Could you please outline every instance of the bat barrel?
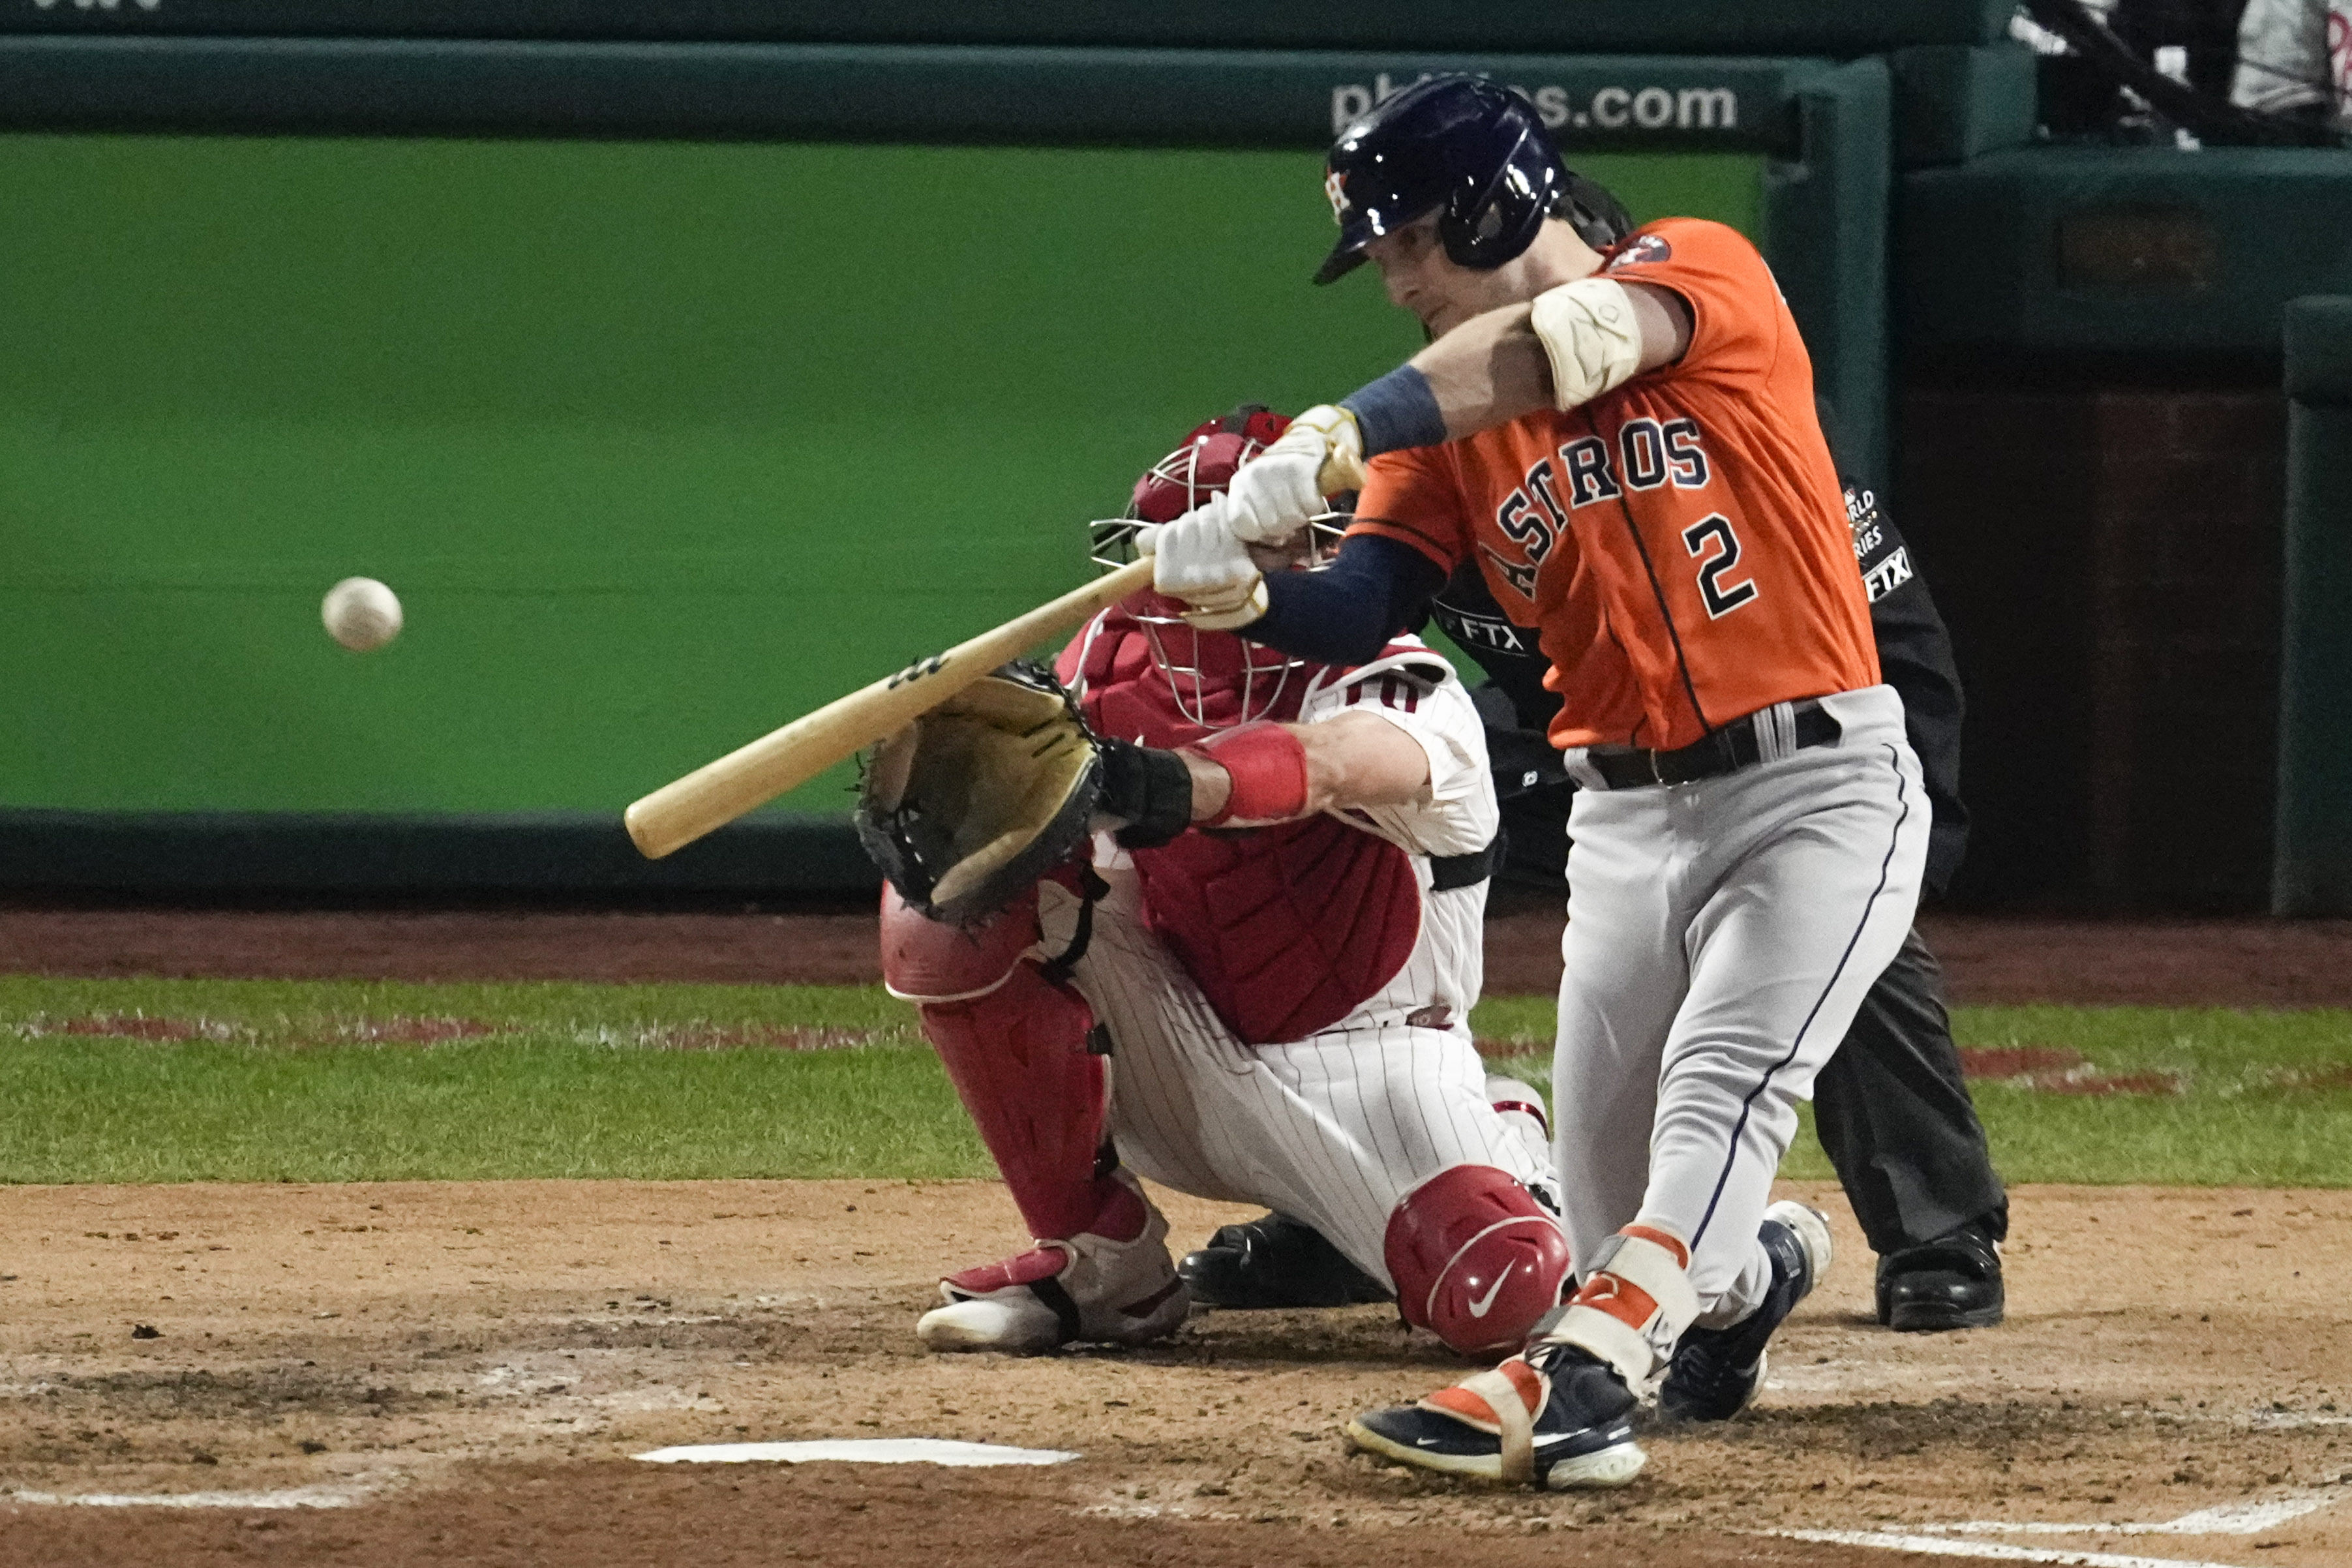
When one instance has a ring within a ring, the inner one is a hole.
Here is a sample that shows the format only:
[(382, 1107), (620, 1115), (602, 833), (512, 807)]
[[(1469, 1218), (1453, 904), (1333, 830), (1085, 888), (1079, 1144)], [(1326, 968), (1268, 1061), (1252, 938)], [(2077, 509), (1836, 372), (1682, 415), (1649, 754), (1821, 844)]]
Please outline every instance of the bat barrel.
[(1152, 563), (1146, 557), (978, 637), (848, 694), (633, 802), (624, 815), (631, 839), (647, 858), (661, 858), (811, 779), (883, 739), (1045, 638), (1066, 631), (1108, 605), (1150, 584)]
[(832, 718), (850, 699), (845, 699), (792, 725), (765, 736), (633, 802), (624, 816), (632, 840), (646, 858), (659, 859), (815, 776), (835, 763), (891, 732), (887, 728), (866, 739), (847, 742), (847, 751), (833, 756), (809, 746), (802, 728), (812, 721)]

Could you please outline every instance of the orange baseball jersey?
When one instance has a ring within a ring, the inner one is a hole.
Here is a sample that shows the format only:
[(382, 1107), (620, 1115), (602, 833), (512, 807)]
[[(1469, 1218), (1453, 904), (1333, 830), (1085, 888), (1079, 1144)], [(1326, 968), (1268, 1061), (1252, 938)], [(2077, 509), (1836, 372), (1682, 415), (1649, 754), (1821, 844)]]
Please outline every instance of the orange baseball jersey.
[(1875, 685), (1881, 680), (1864, 586), (1854, 566), (1842, 486), (1816, 417), (1810, 358), (1764, 260), (1736, 230), (1700, 219), (1667, 219), (1643, 226), (1608, 256), (1610, 276), (1669, 288), (1690, 305), (1694, 331), (1685, 356), (1573, 411), (1543, 410), (1445, 446), (1387, 452), (1371, 460), (1353, 529), (1412, 544), (1446, 570), (1475, 557), (1506, 615), (1535, 630), (1564, 705), (1549, 736), (1561, 748), (1612, 742), (1664, 750), (1688, 746), (1727, 721), (1778, 702)]

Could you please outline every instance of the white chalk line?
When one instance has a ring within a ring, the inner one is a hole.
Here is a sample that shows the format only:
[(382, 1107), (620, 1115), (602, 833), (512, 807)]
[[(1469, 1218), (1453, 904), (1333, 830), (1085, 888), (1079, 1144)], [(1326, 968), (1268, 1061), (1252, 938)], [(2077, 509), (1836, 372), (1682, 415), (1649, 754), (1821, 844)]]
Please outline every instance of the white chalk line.
[(1074, 1452), (927, 1438), (885, 1438), (698, 1445), (672, 1447), (635, 1455), (637, 1460), (658, 1463), (840, 1462), (908, 1464), (926, 1463), (952, 1467), (1041, 1466), (1067, 1462), (1082, 1457)]
[(2043, 1534), (2086, 1533), (2132, 1535), (2158, 1534), (2171, 1535), (2256, 1534), (2327, 1507), (2352, 1493), (2352, 1488), (2296, 1494), (2269, 1501), (2224, 1505), (2196, 1510), (2169, 1521), (2084, 1523), (1981, 1521), (1910, 1527), (1925, 1534)]
[(351, 1507), (365, 1500), (375, 1489), (363, 1486), (315, 1486), (260, 1491), (207, 1491), (161, 1494), (55, 1493), (18, 1489), (6, 1494), (12, 1500), (25, 1504), (113, 1508), (142, 1507), (259, 1510), (324, 1509)]
[(2033, 1548), (1981, 1541), (1958, 1540), (1948, 1536), (1860, 1531), (1822, 1531), (1793, 1530), (1769, 1532), (1779, 1537), (1818, 1542), (1876, 1548), (1926, 1554), (2068, 1565), (2077, 1568), (2239, 1568), (2242, 1565), (2203, 1561)]
[(2021, 1546), (1958, 1537), (1994, 1535), (2255, 1535), (2323, 1509), (2352, 1495), (2352, 1487), (2307, 1491), (2265, 1501), (2222, 1505), (2200, 1510), (2161, 1522), (2084, 1522), (1983, 1521), (1912, 1526), (1901, 1531), (1782, 1531), (1770, 1533), (1791, 1539), (1969, 1558), (2078, 1565), (2082, 1568), (2235, 1568), (2231, 1565), (2178, 1559)]
[(2352, 1415), (2331, 1415), (2294, 1411), (2255, 1410), (2246, 1417), (2248, 1426), (2257, 1430), (2287, 1430), (2327, 1426), (2352, 1426)]

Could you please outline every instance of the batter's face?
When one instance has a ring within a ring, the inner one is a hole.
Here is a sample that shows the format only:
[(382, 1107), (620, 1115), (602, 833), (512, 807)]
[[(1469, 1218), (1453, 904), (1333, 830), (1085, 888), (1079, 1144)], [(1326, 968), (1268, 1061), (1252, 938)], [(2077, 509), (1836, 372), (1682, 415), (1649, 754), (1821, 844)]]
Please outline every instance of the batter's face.
[(1556, 217), (1544, 223), (1529, 248), (1496, 268), (1478, 269), (1463, 267), (1446, 254), (1437, 233), (1437, 216), (1433, 213), (1369, 244), (1363, 253), (1379, 268), (1391, 303), (1413, 311), (1432, 342), (1475, 315), (1529, 300), (1549, 289), (1593, 273), (1601, 264), (1601, 257), (1584, 244), (1569, 224)]
[(1370, 243), (1363, 253), (1380, 271), (1391, 302), (1415, 314), (1432, 342), (1469, 318), (1518, 300), (1512, 267), (1483, 271), (1463, 267), (1448, 257), (1437, 234), (1437, 216), (1432, 213)]

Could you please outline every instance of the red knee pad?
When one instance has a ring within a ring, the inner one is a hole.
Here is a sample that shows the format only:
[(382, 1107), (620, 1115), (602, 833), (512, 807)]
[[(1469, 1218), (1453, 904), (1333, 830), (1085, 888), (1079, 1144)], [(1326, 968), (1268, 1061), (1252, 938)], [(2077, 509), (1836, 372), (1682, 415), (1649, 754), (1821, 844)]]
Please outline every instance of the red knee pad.
[(1570, 1267), (1569, 1248), (1557, 1221), (1520, 1184), (1497, 1167), (1463, 1163), (1442, 1172), (1410, 1193), (1389, 1217), (1383, 1256), (1397, 1288), (1400, 1309), (1409, 1323), (1430, 1330), (1464, 1355), (1487, 1356), (1517, 1351), (1537, 1321), (1557, 1304)]
[(956, 1003), (983, 997), (1004, 984), (1019, 963), (1024, 952), (1039, 940), (1038, 896), (1034, 888), (975, 928), (966, 929), (930, 919), (907, 904), (896, 889), (885, 883), (880, 906), (881, 958), (885, 987), (895, 996), (920, 1003)]

